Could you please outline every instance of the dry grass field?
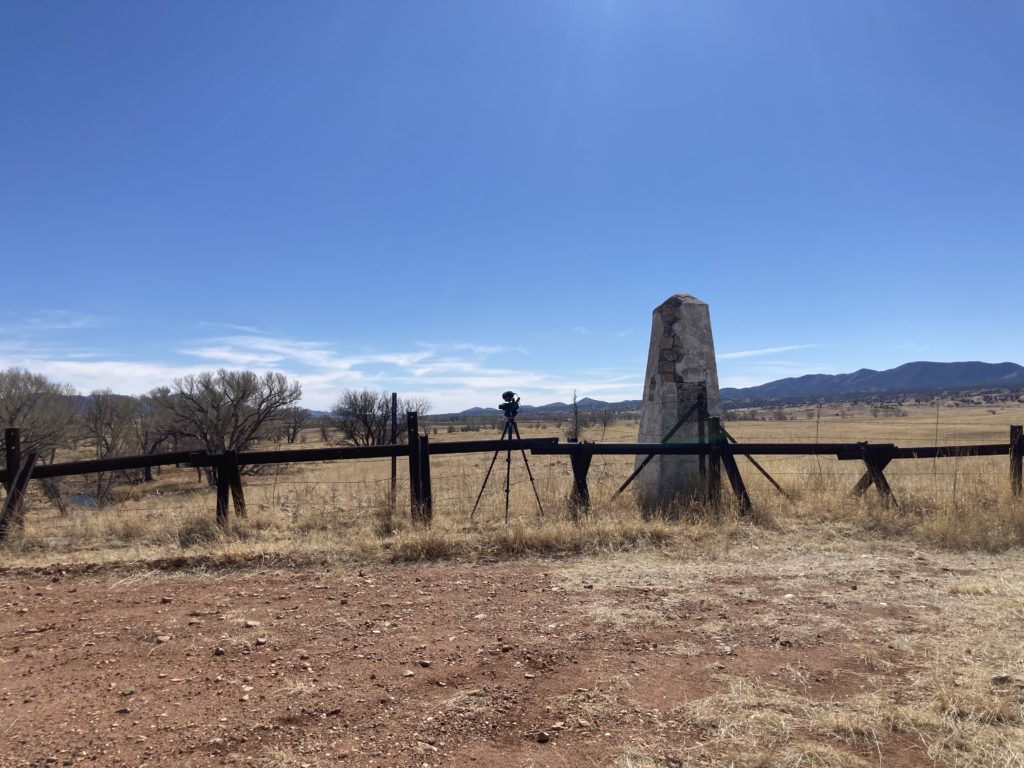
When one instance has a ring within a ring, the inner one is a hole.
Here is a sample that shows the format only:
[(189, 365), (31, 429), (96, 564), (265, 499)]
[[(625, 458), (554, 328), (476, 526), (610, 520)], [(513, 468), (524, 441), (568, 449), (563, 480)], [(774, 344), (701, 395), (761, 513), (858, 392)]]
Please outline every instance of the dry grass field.
[[(407, 466), (399, 459), (396, 515), (389, 505), (390, 463), (388, 459), (274, 466), (244, 480), (249, 514), (221, 532), (213, 523), (214, 495), (194, 470), (165, 468), (153, 483), (121, 484), (112, 503), (99, 510), (82, 506), (63, 516), (34, 487), (24, 531), (1, 550), (6, 565), (144, 560), (160, 557), (285, 558), (298, 563), (376, 559), (397, 560), (555, 553), (591, 553), (665, 545), (689, 528), (639, 520), (628, 492), (613, 500), (613, 492), (632, 470), (633, 457), (595, 457), (589, 476), (593, 509), (578, 525), (569, 523), (570, 471), (568, 457), (536, 456), (529, 460), (545, 510), (539, 515), (520, 455), (513, 456), (510, 526), (504, 525), (502, 488), (505, 458), (500, 456), (474, 519), (469, 516), (492, 456), (484, 454), (431, 457), (435, 512), (432, 529), (420, 531), (409, 524)], [(754, 501), (757, 522), (783, 529), (802, 529), (816, 521), (830, 521), (955, 549), (1001, 550), (1024, 542), (1024, 518), (1009, 491), (1008, 460), (1002, 457), (894, 461), (886, 470), (900, 507), (885, 508), (870, 491), (863, 499), (850, 499), (849, 491), (863, 472), (862, 463), (823, 457), (763, 457), (760, 462), (789, 494), (784, 498), (742, 458), (739, 465)], [(870, 406), (836, 406), (826, 410), (790, 409), (782, 420), (733, 421), (725, 425), (738, 440), (752, 442), (892, 442), (903, 447), (1008, 442), (1008, 425), (1024, 422), (1024, 403), (905, 407), (906, 416), (872, 418)], [(636, 422), (620, 421), (604, 429), (595, 426), (584, 433), (584, 439), (611, 442), (636, 440)], [(498, 432), (447, 433), (444, 425), (432, 427), (432, 441), (497, 438)], [(558, 424), (521, 423), (523, 437), (558, 434)], [(87, 477), (63, 480), (65, 496), (89, 493)], [(307, 430), (297, 448), (323, 445), (314, 430)]]
[[(1024, 501), (1011, 497), (1006, 457), (895, 461), (886, 471), (900, 506), (883, 506), (874, 492), (851, 499), (861, 465), (822, 458), (767, 458), (762, 462), (790, 494), (782, 497), (741, 458), (757, 515), (741, 521), (730, 507), (714, 518), (693, 509), (681, 522), (642, 521), (627, 497), (610, 498), (633, 464), (628, 457), (596, 457), (590, 473), (594, 510), (577, 524), (569, 522), (567, 458), (531, 457), (545, 509), (540, 518), (519, 456), (513, 462), (512, 520), (504, 525), (501, 477), (493, 478), (474, 520), (468, 516), (491, 456), (432, 457), (435, 513), (431, 529), (418, 529), (388, 507), (389, 460), (276, 467), (245, 479), (249, 514), (220, 532), (213, 523), (213, 496), (191, 470), (166, 470), (152, 483), (122, 487), (113, 506), (58, 515), (34, 489), (25, 529), (0, 549), (0, 730), (5, 740), (0, 765), (507, 765), (820, 767), (935, 766), (1019, 768), (1024, 765)], [(784, 419), (727, 423), (739, 441), (883, 441), (905, 446), (1007, 441), (1008, 425), (1024, 422), (1024, 406), (1016, 404), (905, 407), (907, 416), (874, 416), (867, 407), (787, 412)], [(590, 440), (635, 441), (636, 423), (621, 422), (583, 435)], [(442, 426), (431, 440), (485, 438), (485, 433), (448, 434)], [(404, 463), (399, 460), (399, 499), (407, 498)], [(555, 433), (523, 422), (524, 437)]]

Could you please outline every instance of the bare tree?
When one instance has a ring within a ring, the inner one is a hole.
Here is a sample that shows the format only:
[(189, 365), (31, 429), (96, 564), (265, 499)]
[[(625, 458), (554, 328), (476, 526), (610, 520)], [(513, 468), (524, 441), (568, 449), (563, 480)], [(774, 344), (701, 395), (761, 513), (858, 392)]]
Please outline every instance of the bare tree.
[[(170, 389), (166, 387), (159, 387), (136, 399), (132, 420), (137, 447), (143, 454), (150, 455), (158, 453), (176, 438), (173, 410), (169, 406)], [(152, 481), (152, 468), (147, 466), (143, 470), (145, 482)]]
[[(161, 402), (170, 409), (179, 438), (194, 440), (208, 451), (219, 452), (227, 450), (242, 451), (250, 447), (266, 428), (280, 421), (286, 409), (294, 405), (301, 396), (301, 385), (296, 381), (289, 381), (283, 374), (270, 372), (261, 376), (251, 371), (228, 371), (220, 368), (216, 373), (206, 372), (177, 379), (173, 388), (161, 396)], [(212, 482), (215, 478), (211, 471), (207, 478)]]
[(373, 445), (386, 443), (390, 435), (390, 397), (387, 393), (365, 389), (361, 390), (345, 390), (331, 410), (333, 421), (343, 441), (355, 445)]
[(315, 421), (318, 430), (322, 441), (326, 444), (330, 442), (331, 434), (331, 430), (333, 426), (333, 422), (332, 418), (328, 413), (317, 417)]
[(310, 417), (308, 409), (296, 406), (285, 409), (282, 414), (282, 426), (284, 431), (284, 435), (288, 444), (295, 444), (302, 430), (310, 421)]
[[(364, 389), (362, 390), (347, 390), (339, 397), (331, 411), (331, 418), (343, 442), (355, 445), (370, 445), (385, 444), (390, 441), (391, 421), (391, 397), (390, 393)], [(415, 411), (422, 416), (429, 412), (431, 405), (425, 398), (400, 398), (397, 411), (398, 439), (402, 440), (407, 431), (406, 414), (410, 411)]]
[(572, 416), (566, 427), (566, 437), (571, 442), (575, 442), (579, 440), (581, 430), (577, 394), (574, 388), (572, 396)]
[(602, 428), (601, 439), (603, 442), (608, 427), (615, 423), (617, 419), (615, 412), (612, 409), (606, 408), (596, 412), (596, 421)]
[[(130, 454), (136, 446), (133, 418), (137, 407), (137, 401), (133, 398), (114, 394), (110, 389), (93, 391), (87, 399), (82, 414), (87, 436), (93, 443), (96, 459), (101, 459)], [(109, 499), (117, 472), (101, 472), (96, 474), (95, 499), (97, 505), (101, 505)]]
[(74, 417), (69, 399), (77, 393), (72, 387), (52, 382), (44, 376), (17, 367), (0, 371), (0, 428), (16, 427), (21, 429), (21, 440), (24, 451), (37, 453), (42, 461), (53, 462), (57, 448), (70, 444)]

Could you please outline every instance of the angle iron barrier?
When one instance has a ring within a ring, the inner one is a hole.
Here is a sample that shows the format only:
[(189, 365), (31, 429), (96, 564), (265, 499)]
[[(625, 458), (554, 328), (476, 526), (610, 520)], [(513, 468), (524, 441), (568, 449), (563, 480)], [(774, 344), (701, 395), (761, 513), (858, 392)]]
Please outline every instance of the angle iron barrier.
[[(673, 455), (712, 456), (709, 469), (713, 475), (718, 475), (716, 466), (725, 456), (732, 460), (726, 472), (742, 510), (749, 513), (750, 503), (734, 460), (735, 456), (769, 455), (780, 456), (808, 456), (819, 455), (834, 456), (840, 460), (861, 460), (867, 470), (852, 492), (858, 496), (874, 485), (886, 503), (896, 503), (884, 472), (885, 467), (893, 460), (928, 458), (972, 457), (1010, 455), (1011, 487), (1018, 496), (1024, 452), (1024, 437), (1019, 426), (1012, 426), (1010, 443), (914, 447), (902, 448), (889, 443), (872, 444), (867, 442), (847, 443), (726, 443), (719, 438), (710, 443), (557, 443), (534, 447), (530, 450), (537, 455), (567, 455), (575, 459), (572, 463), (576, 499), (589, 501), (586, 476), (591, 462), (575, 458), (581, 455)], [(709, 481), (709, 487), (717, 484), (713, 476)]]
[[(20, 514), (20, 506), (28, 480), (171, 465), (214, 468), (217, 476), (216, 511), (219, 525), (228, 522), (228, 498), (232, 498), (235, 515), (244, 516), (246, 510), (240, 471), (241, 466), (347, 460), (352, 459), (409, 457), (412, 518), (429, 525), (432, 514), (432, 492), (430, 486), (430, 456), (488, 452), (509, 447), (509, 441), (483, 440), (430, 443), (419, 432), (415, 414), (410, 414), (410, 442), (405, 445), (348, 446), (333, 448), (211, 453), (191, 451), (44, 464), (22, 460), (19, 429), (5, 429), (5, 468), (0, 471), (0, 482), (8, 489), (1, 537)], [(894, 460), (1009, 455), (1011, 490), (1019, 497), (1024, 459), (1024, 428), (1018, 425), (1010, 426), (1010, 443), (945, 446), (901, 447), (888, 443), (728, 443), (727, 434), (717, 419), (708, 419), (708, 443), (560, 443), (557, 436), (511, 440), (511, 450), (528, 450), (537, 455), (569, 455), (573, 474), (573, 496), (580, 509), (589, 509), (590, 499), (587, 477), (593, 455), (686, 455), (708, 457), (709, 485), (719, 483), (722, 466), (743, 511), (750, 512), (750, 500), (735, 462), (735, 457), (758, 455), (791, 456), (831, 455), (840, 460), (862, 460), (867, 470), (852, 491), (860, 495), (873, 485), (887, 503), (895, 501), (883, 470)]]

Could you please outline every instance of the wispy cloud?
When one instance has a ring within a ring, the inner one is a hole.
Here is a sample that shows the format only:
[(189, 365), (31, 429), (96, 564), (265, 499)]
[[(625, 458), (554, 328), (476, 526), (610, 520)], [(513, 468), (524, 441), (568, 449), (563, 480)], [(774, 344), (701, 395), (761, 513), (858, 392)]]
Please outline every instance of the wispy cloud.
[(215, 345), (203, 347), (188, 348), (180, 350), (182, 354), (231, 365), (269, 367), (279, 363), (284, 359), (283, 355), (271, 353), (261, 353), (253, 351), (240, 351), (226, 345)]
[[(302, 382), (305, 406), (328, 409), (345, 389), (369, 387), (429, 398), (438, 413), (491, 403), (505, 389), (517, 390), (530, 405), (569, 399), (574, 388), (579, 396), (613, 401), (642, 396), (642, 370), (597, 367), (568, 373), (556, 373), (536, 365), (525, 348), (457, 341), (412, 343), (411, 348), (374, 351), (348, 350), (324, 341), (288, 337), (220, 325), (231, 333), (186, 341), (177, 346), (177, 354), (166, 360), (128, 360), (79, 345), (72, 347), (26, 333), (0, 335), (0, 368), (19, 365), (86, 392), (107, 387), (126, 394), (138, 394), (186, 375), (217, 368), (245, 368), (261, 372), (275, 370)], [(722, 385), (740, 386), (808, 372), (808, 366), (763, 357), (821, 346), (802, 343), (719, 354), (720, 362), (758, 358), (757, 363), (743, 366), (743, 370), (721, 370)], [(98, 322), (95, 317), (59, 312), (44, 312), (31, 317), (31, 328), (48, 329), (88, 328)]]
[(221, 329), (236, 332), (256, 334), (264, 333), (262, 329), (252, 326), (221, 322), (207, 321), (201, 321), (197, 324), (199, 328)]
[(159, 386), (168, 386), (177, 378), (204, 370), (200, 367), (167, 365), (156, 363), (116, 360), (84, 360), (25, 357), (13, 360), (0, 357), (0, 368), (16, 366), (25, 368), (33, 372), (42, 374), (55, 381), (70, 384), (81, 392), (110, 388), (121, 394), (140, 394)]
[(53, 309), (42, 309), (7, 322), (0, 323), (0, 332), (13, 335), (24, 335), (57, 330), (65, 331), (92, 328), (100, 325), (100, 318), (94, 315), (65, 310)]
[(221, 368), (245, 368), (260, 372), (274, 369), (302, 382), (304, 404), (310, 408), (328, 409), (344, 389), (369, 387), (425, 397), (431, 401), (435, 412), (446, 412), (494, 402), (506, 388), (521, 392), (526, 403), (537, 404), (568, 399), (574, 389), (582, 396), (613, 400), (640, 396), (641, 372), (634, 374), (618, 369), (583, 370), (570, 375), (554, 374), (532, 365), (528, 352), (523, 348), (455, 341), (442, 343), (417, 342), (411, 348), (368, 352), (342, 350), (331, 343), (264, 334), (235, 332), (230, 335), (193, 340), (178, 345), (175, 361), (132, 361), (92, 352), (88, 358), (74, 357), (74, 351), (0, 340), (0, 369), (14, 365), (36, 371), (85, 391), (109, 387), (125, 394), (137, 394), (162, 385), (169, 385), (177, 378), (205, 370)]
[(717, 355), (718, 360), (726, 360), (746, 358), (775, 354), (779, 354), (792, 351), (819, 347), (819, 344), (802, 344), (800, 345), (791, 345), (756, 349), (725, 353)]

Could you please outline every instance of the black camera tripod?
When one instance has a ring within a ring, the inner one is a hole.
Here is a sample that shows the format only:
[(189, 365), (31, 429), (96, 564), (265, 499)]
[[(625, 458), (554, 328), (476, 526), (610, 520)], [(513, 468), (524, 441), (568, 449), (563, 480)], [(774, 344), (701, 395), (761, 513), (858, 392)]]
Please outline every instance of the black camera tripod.
[[(512, 447), (513, 434), (515, 439), (522, 440), (516, 421), (516, 416), (518, 412), (519, 398), (514, 392), (508, 391), (502, 394), (504, 402), (497, 407), (505, 414), (506, 420), (499, 442), (499, 446), (493, 455), (479, 493), (470, 516), (472, 520), (485, 490), (498, 455), (501, 451), (501, 443), (506, 442), (506, 476), (504, 485), (505, 507), (504, 521), (507, 526), (509, 513), (510, 480)], [(543, 518), (543, 508), (532, 472), (524, 449), (520, 448), (524, 463), (537, 503), (539, 514)]]

